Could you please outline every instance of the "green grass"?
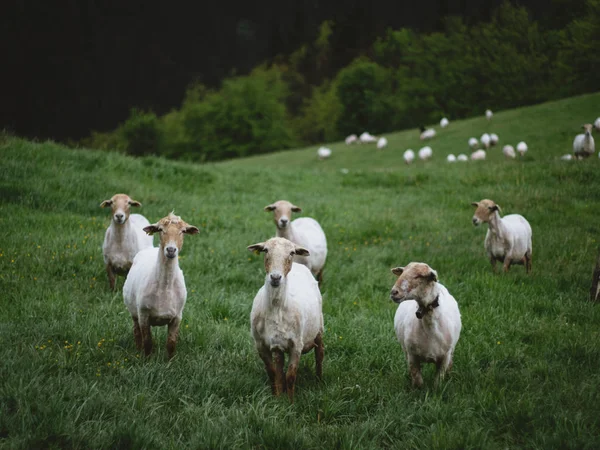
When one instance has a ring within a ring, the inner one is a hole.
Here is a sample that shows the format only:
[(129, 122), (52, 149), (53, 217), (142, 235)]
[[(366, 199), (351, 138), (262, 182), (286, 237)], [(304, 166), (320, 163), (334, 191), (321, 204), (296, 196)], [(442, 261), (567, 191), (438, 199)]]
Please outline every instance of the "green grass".
[[(33, 143), (5, 136), (0, 143), (0, 448), (493, 448), (600, 448), (600, 308), (586, 300), (600, 233), (600, 162), (597, 156), (583, 162), (560, 162), (559, 155), (570, 152), (572, 139), (581, 124), (597, 117), (600, 93), (517, 110), (496, 113), (490, 124), (483, 117), (454, 123), (432, 140), (434, 160), (406, 167), (401, 158), (405, 147), (420, 148), (417, 130), (389, 134), (389, 147), (331, 145), (334, 154), (328, 161), (316, 161), (316, 147), (205, 166), (171, 162), (156, 158), (134, 159), (117, 154), (67, 149), (54, 143)], [(277, 199), (289, 199), (322, 224), (330, 243), (323, 290), (326, 346), (323, 384), (316, 383), (312, 353), (301, 359), (294, 404), (270, 394), (267, 377), (249, 334), (249, 315), (253, 297), (264, 280), (262, 257), (249, 253), (245, 247), (274, 235), (272, 217), (261, 209)], [(145, 360), (135, 351), (131, 323), (120, 293), (109, 292), (100, 249), (110, 214), (97, 205), (117, 192), (126, 192), (144, 204), (140, 212), (153, 222), (173, 210), (202, 231), (186, 238), (180, 262), (186, 277), (188, 296), (176, 359), (166, 362), (166, 329), (155, 328), (155, 353)], [(459, 303), (463, 324), (451, 376), (434, 390), (432, 366), (424, 369), (425, 389), (412, 390), (402, 352), (393, 332), (394, 305), (387, 296), (395, 278), (388, 269), (412, 261), (427, 261)], [(493, 274), (483, 249), (484, 229), (471, 226), (472, 202), (491, 197), (506, 213), (522, 213), (533, 226), (533, 273), (528, 277), (519, 265), (506, 274)], [(448, 165), (445, 154), (465, 152), (468, 137), (496, 131), (501, 141), (484, 162)], [(526, 139), (531, 150), (524, 160), (504, 161), (500, 146)]]

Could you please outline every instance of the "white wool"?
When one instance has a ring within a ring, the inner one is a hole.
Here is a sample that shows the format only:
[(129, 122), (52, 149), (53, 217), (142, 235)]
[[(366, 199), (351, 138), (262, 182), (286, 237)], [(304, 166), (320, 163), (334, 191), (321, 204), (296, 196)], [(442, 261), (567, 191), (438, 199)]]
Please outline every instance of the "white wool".
[(463, 154), (459, 154), (457, 158), (457, 162), (458, 161), (464, 162), (469, 160), (468, 159), (467, 155)]
[(490, 136), (490, 145), (493, 146), (497, 145), (499, 141), (499, 138), (497, 134), (493, 133), (491, 133)]
[(571, 154), (566, 154), (562, 156), (561, 155), (561, 160), (569, 161), (573, 159), (573, 155)]
[(583, 126), (586, 130), (584, 134), (577, 134), (573, 142), (573, 148), (574, 156), (578, 159), (587, 158), (595, 152), (595, 144), (594, 139), (592, 135), (592, 124), (587, 124)]
[(427, 146), (425, 146), (418, 151), (418, 155), (421, 160), (427, 160), (431, 158), (432, 156), (432, 151), (431, 147)]
[(449, 154), (447, 157), (447, 162), (456, 162), (456, 156), (453, 154)]
[(359, 139), (361, 143), (372, 143), (377, 141), (377, 137), (373, 135), (372, 135), (366, 131), (360, 135)]
[(481, 137), (480, 140), (481, 144), (487, 149), (490, 147), (491, 139), (490, 135), (488, 133), (484, 133)]
[(505, 145), (502, 150), (505, 157), (514, 159), (516, 156), (515, 150), (513, 146), (511, 145)]
[(479, 147), (479, 143), (478, 141), (475, 137), (471, 137), (468, 141), (468, 145), (471, 149), (475, 150)]
[(442, 128), (446, 128), (449, 124), (449, 120), (445, 117), (440, 120), (440, 125)]
[(471, 154), (471, 160), (485, 160), (486, 158), (486, 151), (481, 149), (476, 151)]
[(351, 134), (345, 138), (345, 142), (348, 146), (349, 145), (358, 141), (356, 134)]
[(317, 152), (318, 158), (322, 160), (330, 157), (332, 153), (331, 149), (324, 147), (320, 147)]
[(523, 141), (522, 141), (518, 143), (516, 149), (518, 153), (522, 156), (527, 152), (528, 148), (527, 144)]
[(404, 159), (406, 164), (410, 164), (415, 158), (415, 154), (413, 150), (412, 149), (408, 149), (404, 152), (403, 157)]
[(428, 128), (430, 129), (425, 129), (425, 130), (421, 132), (420, 137), (421, 140), (427, 140), (432, 138), (435, 137), (436, 133), (434, 129), (432, 128)]
[(324, 267), (327, 255), (327, 243), (325, 234), (319, 223), (315, 220), (309, 217), (302, 217), (292, 221), (289, 226), (284, 229), (277, 229), (277, 236), (288, 239), (296, 244), (309, 250), (311, 256), (305, 257), (298, 257), (294, 260), (305, 265), (316, 276)]
[(594, 128), (598, 131), (600, 131), (600, 117), (599, 117), (595, 120), (594, 124)]
[(386, 138), (385, 137), (381, 137), (378, 141), (377, 144), (377, 148), (380, 149), (381, 149), (387, 146), (388, 142)]
[(493, 115), (493, 112), (489, 109), (488, 108), (485, 112), (485, 116), (488, 121), (492, 119)]

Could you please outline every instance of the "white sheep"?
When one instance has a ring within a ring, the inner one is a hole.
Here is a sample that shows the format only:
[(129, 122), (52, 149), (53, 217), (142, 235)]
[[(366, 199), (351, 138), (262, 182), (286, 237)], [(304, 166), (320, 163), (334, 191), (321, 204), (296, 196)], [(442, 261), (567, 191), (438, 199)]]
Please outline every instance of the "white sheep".
[(436, 385), (452, 367), (454, 350), (458, 341), (462, 327), (460, 314), (457, 302), (444, 286), (438, 282), (437, 272), (426, 264), (412, 262), (405, 267), (398, 267), (391, 270), (398, 278), (390, 293), (391, 300), (399, 304), (394, 320), (396, 335), (406, 356), (413, 387), (421, 387), (423, 383), (421, 368), (421, 363), (435, 363), (437, 371)]
[(404, 152), (403, 156), (404, 160), (407, 165), (412, 163), (413, 162), (415, 158), (415, 154), (413, 150), (412, 149), (408, 149)]
[(457, 161), (463, 162), (468, 161), (468, 158), (466, 154), (459, 154), (457, 157)]
[(594, 128), (595, 127), (597, 131), (600, 131), (600, 117), (599, 117), (595, 120), (594, 124)]
[(111, 290), (115, 290), (116, 275), (126, 276), (138, 251), (153, 246), (153, 238), (145, 234), (142, 227), (149, 225), (149, 221), (141, 214), (130, 214), (130, 207), (142, 207), (141, 203), (132, 199), (127, 194), (116, 194), (111, 199), (103, 201), (99, 206), (104, 208), (110, 206), (112, 210), (112, 220), (106, 231), (102, 249), (104, 261)]
[(498, 144), (499, 140), (498, 134), (492, 133), (490, 135), (490, 146), (494, 146)]
[(453, 154), (449, 154), (447, 157), (447, 162), (456, 162), (456, 156)]
[(561, 160), (568, 161), (572, 160), (573, 159), (573, 155), (571, 154), (566, 154), (562, 156), (561, 155)]
[(345, 143), (348, 145), (355, 143), (358, 141), (356, 134), (351, 134), (345, 138)]
[(595, 144), (594, 139), (592, 135), (592, 124), (585, 124), (581, 127), (586, 131), (582, 134), (578, 134), (575, 138), (573, 142), (573, 149), (574, 155), (576, 159), (583, 159), (588, 157), (592, 155), (595, 151)]
[(317, 152), (317, 155), (320, 160), (322, 160), (326, 159), (330, 157), (332, 153), (331, 149), (324, 147), (320, 147)]
[(493, 200), (485, 199), (471, 204), (477, 208), (471, 222), (476, 226), (488, 222), (489, 228), (486, 234), (484, 245), (494, 271), (496, 270), (496, 261), (502, 261), (504, 271), (508, 272), (510, 265), (519, 264), (524, 265), (527, 273), (531, 272), (532, 258), (532, 231), (529, 223), (522, 215), (513, 214), (500, 218), (500, 208)]
[(378, 149), (382, 149), (387, 146), (388, 142), (386, 138), (385, 137), (381, 137), (377, 142), (377, 147)]
[(299, 254), (295, 257), (294, 261), (307, 266), (311, 273), (316, 276), (317, 280), (321, 283), (323, 279), (323, 270), (327, 255), (327, 243), (325, 234), (319, 223), (315, 220), (309, 217), (304, 217), (291, 221), (292, 212), (302, 212), (302, 209), (285, 200), (280, 200), (272, 204), (268, 205), (263, 209), (266, 211), (273, 211), (273, 217), (277, 230), (277, 237), (281, 237), (287, 239), (296, 244), (309, 250), (311, 256), (303, 256)]
[(421, 140), (425, 140), (432, 139), (436, 134), (435, 130), (433, 128), (425, 129), (425, 127), (420, 127), (421, 135), (420, 133), (420, 138)]
[(490, 121), (491, 120), (493, 116), (493, 112), (489, 109), (488, 108), (485, 112), (485, 116), (488, 121)]
[(179, 266), (178, 257), (182, 247), (185, 234), (197, 234), (199, 231), (197, 227), (189, 225), (178, 216), (171, 213), (156, 223), (145, 227), (144, 231), (149, 234), (160, 233), (160, 247), (143, 250), (137, 254), (123, 288), (123, 294), (124, 302), (133, 319), (135, 344), (139, 351), (143, 348), (147, 357), (152, 351), (152, 340), (151, 327), (168, 325), (167, 349), (168, 359), (172, 358), (175, 352), (178, 333), (184, 306), (186, 302), (187, 292), (183, 273)]
[(425, 146), (418, 151), (418, 155), (420, 159), (425, 161), (431, 158), (432, 156), (432, 151), (431, 147), (427, 146)]
[(522, 141), (518, 143), (516, 149), (522, 158), (524, 155), (528, 150), (528, 148), (527, 144), (523, 141)]
[(486, 151), (482, 149), (476, 151), (471, 154), (471, 160), (475, 161), (484, 160), (486, 159)]
[(445, 117), (440, 120), (440, 125), (442, 128), (446, 128), (449, 124), (449, 120)]
[(490, 135), (487, 133), (485, 133), (481, 136), (480, 141), (481, 143), (485, 149), (488, 149), (490, 147), (491, 139)]
[[(264, 242), (248, 246), (248, 250), (265, 253), (264, 261), (266, 273), (264, 284), (254, 298), (251, 314), (251, 332), (259, 355), (263, 361), (271, 383), (273, 394), (278, 395), (287, 390), (289, 400), (293, 402), (296, 375), (301, 355), (315, 348), (316, 373), (317, 379), (322, 380), (322, 365), (324, 354), (323, 338), (324, 326), (322, 310), (322, 298), (317, 283), (311, 275), (310, 271), (303, 265), (293, 262), (295, 256), (309, 256), (309, 251), (286, 239), (276, 237)], [(289, 355), (287, 372), (284, 377), (285, 352)]]
[(360, 135), (359, 140), (362, 143), (372, 143), (377, 141), (377, 137), (373, 135), (372, 135), (366, 131)]
[(502, 151), (505, 157), (508, 158), (514, 159), (516, 157), (516, 153), (514, 147), (511, 145), (505, 145)]
[(471, 137), (468, 141), (468, 146), (473, 150), (475, 150), (479, 148), (479, 142), (475, 137)]

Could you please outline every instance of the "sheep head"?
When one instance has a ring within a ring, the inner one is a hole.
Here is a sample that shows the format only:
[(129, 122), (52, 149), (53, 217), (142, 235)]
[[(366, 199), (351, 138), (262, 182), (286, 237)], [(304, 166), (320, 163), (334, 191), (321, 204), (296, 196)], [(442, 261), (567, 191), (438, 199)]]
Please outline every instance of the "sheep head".
[(102, 208), (110, 206), (112, 209), (113, 220), (116, 224), (121, 225), (125, 223), (128, 219), (130, 215), (130, 207), (142, 207), (141, 203), (135, 200), (131, 199), (128, 195), (124, 194), (115, 194), (111, 199), (103, 201), (100, 205)]
[[(412, 262), (404, 267), (398, 267), (391, 269), (392, 273), (399, 276), (391, 290), (390, 299), (396, 303), (400, 303), (406, 300), (415, 300), (419, 305), (419, 310), (416, 317), (421, 318), (423, 313), (422, 310), (431, 307), (435, 299), (431, 299), (429, 293), (434, 286), (438, 279), (437, 272), (425, 263)], [(421, 317), (418, 316), (421, 310)]]
[(472, 206), (476, 207), (475, 213), (472, 219), (473, 225), (478, 226), (482, 223), (487, 223), (492, 218), (496, 211), (500, 212), (500, 206), (493, 201), (488, 199), (484, 199), (479, 202), (473, 202)]
[(147, 234), (152, 235), (155, 233), (160, 233), (160, 248), (165, 257), (169, 259), (173, 259), (177, 257), (183, 246), (184, 234), (197, 234), (200, 230), (196, 227), (188, 224), (179, 217), (171, 213), (156, 223), (152, 225), (147, 226), (143, 229)]
[(247, 247), (249, 251), (261, 252), (265, 253), (264, 263), (267, 276), (267, 281), (273, 287), (279, 287), (289, 273), (292, 267), (293, 259), (295, 255), (305, 256), (309, 256), (309, 250), (299, 246), (284, 238), (274, 237), (265, 242), (254, 244)]
[(593, 127), (593, 125), (588, 123), (589, 124), (584, 124), (582, 125), (582, 129), (584, 129), (584, 134), (587, 136), (591, 136)]
[(273, 219), (278, 229), (282, 230), (287, 228), (291, 222), (292, 212), (301, 212), (302, 210), (300, 207), (296, 206), (285, 200), (281, 200), (269, 205), (264, 208), (265, 211), (273, 211)]

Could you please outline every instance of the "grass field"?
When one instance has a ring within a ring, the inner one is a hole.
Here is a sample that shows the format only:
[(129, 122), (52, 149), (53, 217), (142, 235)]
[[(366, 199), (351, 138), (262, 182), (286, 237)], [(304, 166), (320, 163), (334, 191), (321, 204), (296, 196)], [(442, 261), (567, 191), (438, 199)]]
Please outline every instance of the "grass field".
[[(420, 147), (417, 130), (388, 134), (389, 147), (330, 145), (334, 153), (328, 161), (316, 160), (316, 147), (203, 166), (152, 158), (135, 159), (118, 154), (68, 149), (53, 143), (34, 143), (10, 137), (0, 137), (0, 448), (58, 448), (410, 448), (451, 449), (474, 448), (600, 448), (600, 306), (586, 301), (600, 235), (600, 159), (566, 163), (558, 157), (571, 151), (571, 143), (581, 124), (599, 116), (600, 93), (496, 114), (490, 124), (483, 117), (452, 123), (431, 142), (434, 160), (405, 167), (401, 152)], [(274, 235), (275, 225), (262, 207), (278, 199), (289, 199), (322, 224), (330, 244), (323, 291), (325, 327), (324, 383), (316, 383), (312, 352), (301, 360), (294, 404), (271, 395), (267, 377), (248, 331), (252, 299), (264, 280), (262, 257), (249, 253), (245, 247)], [(176, 357), (167, 363), (165, 328), (154, 328), (155, 353), (146, 360), (135, 349), (130, 318), (119, 292), (109, 292), (100, 249), (110, 213), (98, 204), (120, 191), (144, 203), (141, 211), (152, 223), (173, 210), (202, 231), (186, 238), (180, 260), (189, 290)], [(394, 306), (388, 295), (395, 278), (389, 269), (412, 261), (428, 262), (460, 304), (463, 326), (451, 374), (437, 389), (433, 387), (434, 369), (425, 366), (425, 389), (412, 390), (404, 358), (393, 331)], [(483, 248), (485, 229), (472, 227), (472, 200), (493, 199), (508, 213), (522, 213), (533, 227), (533, 273), (527, 276), (520, 265), (506, 274), (493, 274)], [(446, 154), (465, 152), (468, 137), (496, 131), (501, 144), (489, 151), (488, 161), (446, 164)], [(530, 150), (524, 160), (504, 161), (501, 145), (527, 140)]]

